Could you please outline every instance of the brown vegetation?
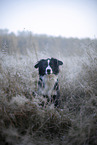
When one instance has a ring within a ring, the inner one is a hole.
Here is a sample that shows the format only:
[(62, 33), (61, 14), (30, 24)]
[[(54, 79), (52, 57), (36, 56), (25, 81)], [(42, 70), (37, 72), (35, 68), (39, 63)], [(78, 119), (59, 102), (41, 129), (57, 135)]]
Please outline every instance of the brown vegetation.
[[(17, 36), (14, 34), (3, 33), (0, 37), (0, 96), (0, 144), (19, 145), (60, 145), (97, 145), (97, 48), (97, 40), (83, 39), (84, 40), (74, 39), (58, 38), (43, 36), (36, 36), (26, 32), (25, 34), (21, 33)], [(43, 97), (37, 94), (37, 84), (38, 76), (37, 71), (33, 68), (38, 58), (39, 59), (48, 57), (52, 57), (52, 56), (62, 60), (64, 64), (60, 71), (59, 79), (61, 94), (61, 108), (54, 108), (54, 105), (52, 103), (44, 107), (41, 104), (42, 101), (45, 101)]]

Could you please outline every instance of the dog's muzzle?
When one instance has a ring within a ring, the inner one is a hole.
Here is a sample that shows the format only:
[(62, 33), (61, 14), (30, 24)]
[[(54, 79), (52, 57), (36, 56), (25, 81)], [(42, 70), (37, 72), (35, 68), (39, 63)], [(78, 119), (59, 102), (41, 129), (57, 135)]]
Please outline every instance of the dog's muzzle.
[(51, 68), (49, 67), (47, 68), (45, 73), (48, 74), (48, 75), (53, 73)]
[(47, 74), (51, 74), (51, 70), (49, 69), (47, 69)]

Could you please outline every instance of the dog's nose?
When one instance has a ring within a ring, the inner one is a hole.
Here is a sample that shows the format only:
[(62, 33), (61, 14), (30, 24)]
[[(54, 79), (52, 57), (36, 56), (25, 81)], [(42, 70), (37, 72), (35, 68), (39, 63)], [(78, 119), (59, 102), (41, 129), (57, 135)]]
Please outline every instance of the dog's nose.
[(51, 70), (49, 69), (47, 69), (47, 74), (50, 74)]

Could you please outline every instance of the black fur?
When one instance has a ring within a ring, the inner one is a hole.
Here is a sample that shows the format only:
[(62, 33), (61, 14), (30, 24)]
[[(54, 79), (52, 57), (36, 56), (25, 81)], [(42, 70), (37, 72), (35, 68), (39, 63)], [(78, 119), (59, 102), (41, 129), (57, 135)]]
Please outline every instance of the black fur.
[(40, 76), (44, 76), (45, 75), (45, 71), (48, 64), (47, 61), (50, 60), (50, 64), (49, 64), (52, 69), (53, 73), (53, 74), (57, 75), (59, 72), (59, 65), (62, 65), (63, 63), (63, 62), (54, 58), (48, 59), (50, 58), (46, 59), (41, 59), (34, 67), (39, 69), (39, 74)]

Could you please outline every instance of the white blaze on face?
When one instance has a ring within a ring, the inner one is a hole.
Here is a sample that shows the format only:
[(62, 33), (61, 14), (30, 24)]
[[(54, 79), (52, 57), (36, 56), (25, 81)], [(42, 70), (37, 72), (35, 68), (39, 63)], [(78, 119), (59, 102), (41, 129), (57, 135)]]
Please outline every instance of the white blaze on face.
[(50, 70), (50, 74), (52, 74), (52, 69), (49, 64), (50, 62), (50, 60), (48, 60), (48, 65), (46, 69), (46, 75), (47, 74), (49, 73), (47, 71)]

